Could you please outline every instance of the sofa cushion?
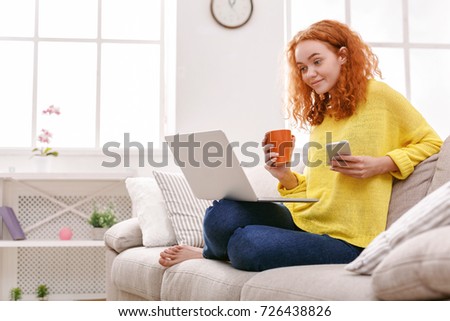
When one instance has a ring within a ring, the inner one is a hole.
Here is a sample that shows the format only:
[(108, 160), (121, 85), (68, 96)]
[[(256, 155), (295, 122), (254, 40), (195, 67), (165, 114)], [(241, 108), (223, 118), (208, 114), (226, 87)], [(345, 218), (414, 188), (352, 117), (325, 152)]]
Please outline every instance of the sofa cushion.
[(417, 165), (413, 173), (405, 180), (394, 179), (393, 186), (389, 208), (386, 228), (388, 228), (402, 215), (426, 196), (432, 181), (433, 176), (438, 158), (438, 154), (434, 154)]
[(161, 253), (166, 247), (159, 247), (152, 248), (142, 247), (138, 247), (129, 249), (119, 254), (114, 261), (111, 270), (111, 281), (118, 290), (124, 291), (144, 298), (148, 300), (160, 300), (161, 285), (165, 268), (161, 266), (158, 262)]
[(194, 259), (185, 261), (167, 269), (164, 275), (161, 296), (161, 300), (206, 301), (211, 301), (215, 300), (222, 301), (235, 300), (240, 300), (242, 286), (258, 272), (248, 272), (235, 269), (229, 263), (221, 261), (201, 259)]
[(277, 189), (277, 185), (278, 181), (262, 166), (256, 166), (254, 167), (244, 168), (245, 174), (246, 172), (247, 177), (255, 192), (258, 196), (271, 197), (280, 197)]
[(417, 300), (450, 299), (450, 226), (446, 226), (440, 228), (434, 229), (413, 238), (405, 242), (391, 252), (377, 268), (374, 272), (372, 280), (373, 288), (375, 293), (380, 299), (389, 300)]
[(334, 265), (322, 265), (289, 267), (267, 270), (259, 273), (247, 282), (244, 286), (242, 291), (241, 300), (260, 301), (266, 301), (289, 300), (295, 301), (299, 300), (303, 301), (308, 300), (374, 300), (376, 299), (371, 288), (371, 278), (367, 276), (358, 275), (345, 271), (343, 263)]
[[(259, 165), (253, 167), (243, 168), (255, 192), (258, 196), (271, 197), (278, 197), (280, 196), (277, 188), (278, 184), (278, 180), (271, 175), (263, 166)], [(302, 173), (305, 167), (304, 163), (299, 161), (290, 170), (300, 173)]]
[(436, 169), (434, 175), (430, 188), (428, 192), (430, 193), (432, 192), (450, 180), (450, 165), (449, 167), (450, 159), (450, 135), (444, 142), (442, 146), (441, 145), (441, 150), (439, 154), (439, 158), (436, 165)]
[(355, 260), (346, 266), (347, 270), (363, 274), (371, 274), (377, 266), (392, 250), (403, 242), (415, 236), (435, 228), (442, 226), (450, 225), (450, 181), (432, 193), (428, 195), (406, 213), (399, 219), (387, 230), (378, 235), (361, 253)]
[(120, 222), (114, 225), (110, 228), (106, 232), (104, 237), (106, 245), (118, 253), (132, 247), (142, 246), (142, 235), (140, 227), (137, 218), (132, 218)]
[(203, 238), (203, 219), (206, 210), (213, 202), (196, 198), (183, 175), (176, 173), (169, 173), (152, 171), (164, 197), (166, 206), (169, 214), (169, 218), (173, 226), (178, 244), (190, 245), (197, 247), (203, 247), (204, 243)]
[(176, 243), (175, 234), (167, 213), (163, 196), (154, 178), (152, 177), (131, 177), (126, 179), (126, 185), (128, 193), (132, 202), (132, 206), (133, 216), (137, 216), (142, 232), (142, 245), (151, 247), (172, 245)]

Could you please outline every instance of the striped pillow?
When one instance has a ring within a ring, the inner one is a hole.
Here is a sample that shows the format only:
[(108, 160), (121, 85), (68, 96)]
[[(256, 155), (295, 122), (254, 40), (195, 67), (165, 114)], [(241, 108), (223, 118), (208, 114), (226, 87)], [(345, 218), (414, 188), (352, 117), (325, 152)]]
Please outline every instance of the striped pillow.
[(203, 234), (203, 220), (206, 209), (211, 205), (210, 201), (198, 199), (193, 194), (185, 178), (181, 174), (169, 173), (153, 171), (153, 174), (163, 195), (168, 212), (168, 216), (173, 226), (178, 244), (189, 245), (197, 247), (204, 247)]
[(404, 214), (385, 231), (378, 235), (359, 256), (345, 267), (345, 269), (357, 273), (370, 275), (378, 265), (390, 252), (394, 248), (406, 240), (431, 229), (446, 225), (450, 225), (450, 181), (424, 198), (418, 203)]

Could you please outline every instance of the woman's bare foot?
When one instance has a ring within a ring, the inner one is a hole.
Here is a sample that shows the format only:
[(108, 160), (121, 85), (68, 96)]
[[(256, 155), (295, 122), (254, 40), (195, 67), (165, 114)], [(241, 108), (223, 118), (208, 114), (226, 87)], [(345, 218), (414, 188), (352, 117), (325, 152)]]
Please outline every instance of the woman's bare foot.
[(186, 260), (195, 259), (199, 259), (203, 258), (202, 252), (202, 248), (199, 248), (186, 245), (176, 245), (167, 249), (160, 253), (160, 257), (159, 262), (162, 266), (166, 267), (170, 267)]

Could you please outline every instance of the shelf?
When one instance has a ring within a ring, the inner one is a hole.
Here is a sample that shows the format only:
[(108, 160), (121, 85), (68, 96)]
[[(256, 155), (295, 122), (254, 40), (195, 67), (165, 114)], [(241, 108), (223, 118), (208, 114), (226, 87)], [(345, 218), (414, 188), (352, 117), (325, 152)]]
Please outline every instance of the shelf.
[(0, 240), (0, 248), (19, 248), (42, 247), (102, 247), (105, 245), (103, 240)]
[[(48, 301), (105, 301), (106, 299), (106, 293), (92, 293), (84, 294), (86, 293), (80, 294), (68, 294), (50, 293), (48, 299)], [(30, 294), (26, 295), (23, 295), (22, 300), (23, 301), (38, 301), (35, 294)]]
[(119, 180), (134, 176), (132, 171), (127, 171), (125, 172), (83, 172), (59, 173), (55, 172), (41, 173), (34, 172), (24, 173), (0, 173), (0, 179), (11, 180)]
[[(136, 176), (133, 172), (126, 169), (113, 171), (102, 170), (81, 172), (18, 172), (8, 173), (0, 171), (0, 205), (13, 208), (28, 239), (12, 241), (7, 228), (3, 226), (4, 239), (0, 241), (0, 300), (7, 300), (10, 288), (20, 285), (25, 297), (35, 299), (35, 287), (40, 282), (50, 285), (51, 293), (50, 300), (99, 300), (105, 298), (106, 269), (104, 264), (105, 242), (101, 240), (92, 240), (87, 221), (94, 205), (104, 206), (108, 203), (113, 203), (119, 221), (131, 217), (131, 201), (128, 195), (125, 182), (126, 178)], [(58, 234), (62, 226), (70, 226), (76, 236), (70, 240), (59, 240)]]

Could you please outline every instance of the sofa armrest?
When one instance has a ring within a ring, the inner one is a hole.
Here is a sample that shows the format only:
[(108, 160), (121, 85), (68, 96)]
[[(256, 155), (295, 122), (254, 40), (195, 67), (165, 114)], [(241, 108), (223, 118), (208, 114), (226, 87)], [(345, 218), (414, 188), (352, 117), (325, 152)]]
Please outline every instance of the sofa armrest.
[(118, 223), (114, 225), (106, 231), (105, 236), (105, 242), (106, 246), (115, 251), (119, 253), (129, 248), (141, 246), (143, 245), (142, 236), (142, 232), (138, 222), (138, 219), (134, 217)]

